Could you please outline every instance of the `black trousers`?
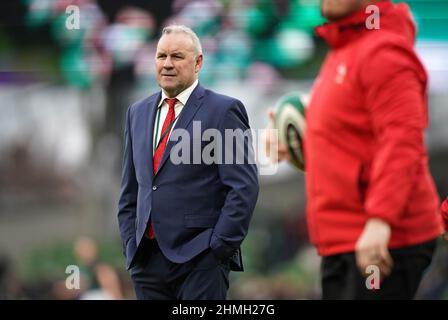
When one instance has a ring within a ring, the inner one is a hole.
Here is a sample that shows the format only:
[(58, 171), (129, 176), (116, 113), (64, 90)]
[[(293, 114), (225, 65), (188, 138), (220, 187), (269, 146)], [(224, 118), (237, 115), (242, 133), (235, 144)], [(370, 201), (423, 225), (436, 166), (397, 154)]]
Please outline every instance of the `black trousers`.
[(392, 272), (389, 276), (380, 280), (380, 289), (368, 289), (366, 283), (366, 278), (362, 276), (356, 265), (355, 253), (340, 254), (324, 257), (321, 264), (322, 298), (334, 300), (345, 299), (356, 299), (363, 300), (370, 299), (375, 300), (390, 299), (409, 300), (414, 298), (425, 270), (431, 262), (436, 246), (436, 240), (432, 240), (418, 245), (395, 249), (391, 249), (390, 251), (394, 264)]
[(158, 246), (156, 241), (145, 238), (140, 252), (135, 265), (130, 270), (131, 277), (137, 300), (225, 300), (229, 286), (229, 276), (230, 268), (227, 262), (220, 262), (210, 249), (206, 250), (188, 262), (179, 264), (172, 262), (165, 257)]

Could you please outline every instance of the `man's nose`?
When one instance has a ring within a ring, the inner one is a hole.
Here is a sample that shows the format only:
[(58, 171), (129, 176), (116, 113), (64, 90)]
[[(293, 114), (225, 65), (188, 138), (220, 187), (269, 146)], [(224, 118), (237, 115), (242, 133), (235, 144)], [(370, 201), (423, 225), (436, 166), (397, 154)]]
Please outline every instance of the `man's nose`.
[(165, 60), (164, 65), (163, 67), (167, 69), (169, 69), (173, 68), (173, 66), (172, 61), (170, 57), (167, 57)]

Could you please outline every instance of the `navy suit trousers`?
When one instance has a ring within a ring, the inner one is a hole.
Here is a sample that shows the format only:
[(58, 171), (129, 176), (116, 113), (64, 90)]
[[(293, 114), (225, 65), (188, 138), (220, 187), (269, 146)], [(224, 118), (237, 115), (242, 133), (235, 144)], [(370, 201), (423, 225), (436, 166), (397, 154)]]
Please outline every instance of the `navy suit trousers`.
[(133, 285), (138, 300), (225, 300), (229, 285), (229, 273), (230, 271), (229, 262), (220, 261), (213, 253), (210, 248), (204, 251), (186, 263), (173, 263), (164, 256), (157, 244), (156, 240), (150, 240), (145, 237), (144, 242), (138, 253), (137, 259), (135, 264), (130, 270)]

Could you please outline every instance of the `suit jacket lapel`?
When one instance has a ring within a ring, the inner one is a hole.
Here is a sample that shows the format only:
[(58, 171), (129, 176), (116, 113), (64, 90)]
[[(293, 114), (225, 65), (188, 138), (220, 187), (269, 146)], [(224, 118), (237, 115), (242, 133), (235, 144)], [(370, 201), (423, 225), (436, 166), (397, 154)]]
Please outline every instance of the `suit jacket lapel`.
[(149, 181), (152, 181), (153, 177), (153, 135), (154, 131), (155, 119), (157, 113), (157, 109), (158, 103), (161, 98), (161, 92), (152, 101), (148, 102), (146, 106), (147, 110), (144, 114), (143, 118), (144, 124), (144, 128), (147, 128), (145, 134), (145, 149), (146, 151), (145, 158), (148, 159), (148, 173)]
[[(199, 84), (194, 90), (191, 95), (186, 104), (183, 108), (175, 125), (172, 130), (181, 128), (186, 129), (192, 120), (194, 116), (199, 109), (202, 105), (202, 99), (204, 95), (204, 88)], [(160, 163), (159, 166), (158, 172), (161, 170), (164, 164), (169, 157), (170, 152), (173, 146), (177, 143), (176, 141), (168, 140), (168, 142)]]

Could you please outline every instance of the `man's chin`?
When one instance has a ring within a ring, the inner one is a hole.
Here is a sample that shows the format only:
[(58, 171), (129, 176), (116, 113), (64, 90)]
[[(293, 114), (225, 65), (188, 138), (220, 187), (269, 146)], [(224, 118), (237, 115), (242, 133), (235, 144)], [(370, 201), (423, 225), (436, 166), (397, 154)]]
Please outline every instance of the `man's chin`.
[(321, 14), (328, 22), (332, 22), (337, 21), (346, 17), (350, 15), (351, 14), (339, 14), (331, 12), (324, 12), (326, 13), (321, 12)]
[(166, 93), (171, 96), (175, 96), (177, 91), (179, 90), (178, 87), (179, 86), (170, 85), (166, 85), (162, 84), (161, 87), (165, 92)]
[(171, 91), (175, 89), (177, 87), (174, 81), (169, 81), (163, 80), (159, 82), (159, 86), (162, 88), (166, 91)]
[(321, 14), (326, 20), (330, 22), (334, 22), (339, 20), (344, 19), (350, 16), (354, 13), (359, 10), (361, 10), (362, 7), (360, 3), (357, 4), (359, 5), (355, 5), (349, 8), (347, 8), (343, 10), (341, 10), (341, 8), (335, 10), (334, 8), (321, 8)]

